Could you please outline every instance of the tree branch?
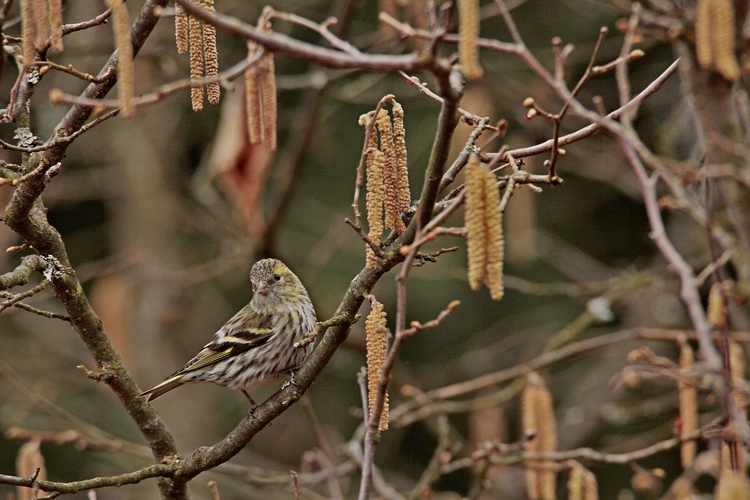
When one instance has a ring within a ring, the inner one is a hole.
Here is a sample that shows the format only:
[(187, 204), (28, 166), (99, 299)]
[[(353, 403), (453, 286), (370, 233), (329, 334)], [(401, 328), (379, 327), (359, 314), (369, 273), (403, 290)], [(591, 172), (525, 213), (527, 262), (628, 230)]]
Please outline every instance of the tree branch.
[[(621, 342), (639, 339), (646, 340), (667, 340), (676, 342), (678, 335), (685, 335), (692, 340), (698, 337), (694, 331), (678, 330), (666, 330), (643, 328), (636, 328), (613, 333), (578, 342), (568, 344), (563, 347), (543, 354), (526, 362), (495, 372), (486, 374), (467, 381), (456, 383), (416, 395), (413, 399), (398, 406), (390, 412), (392, 423), (399, 427), (407, 425), (413, 421), (408, 415), (429, 404), (438, 401), (446, 400), (495, 386), (504, 382), (523, 376), (527, 373), (544, 367), (571, 356)], [(732, 332), (731, 337), (737, 341), (745, 343), (750, 342), (750, 332)]]
[(27, 478), (0, 474), (0, 483), (28, 487), (37, 487), (43, 491), (48, 492), (54, 492), (64, 494), (71, 494), (86, 490), (105, 487), (120, 486), (137, 483), (149, 478), (169, 476), (175, 469), (174, 465), (154, 464), (134, 472), (122, 474), (117, 476), (99, 477), (79, 481), (69, 482), (59, 482), (38, 480), (32, 477)]
[[(629, 111), (636, 108), (647, 98), (656, 93), (671, 76), (677, 71), (679, 64), (679, 59), (670, 65), (665, 71), (625, 105), (606, 115), (607, 119), (616, 120)], [(554, 140), (550, 139), (542, 143), (529, 147), (516, 149), (498, 153), (486, 153), (482, 155), (483, 160), (488, 161), (507, 161), (507, 154), (511, 155), (515, 158), (521, 158), (535, 155), (551, 150)], [(591, 136), (604, 127), (598, 120), (575, 132), (560, 137), (558, 141), (558, 146), (563, 146)]]
[[(123, 364), (122, 360), (111, 344), (100, 320), (93, 310), (70, 263), (65, 246), (59, 233), (48, 221), (40, 196), (46, 185), (47, 175), (29, 178), (16, 189), (6, 209), (5, 220), (6, 224), (28, 242), (46, 261), (51, 282), (59, 299), (70, 317), (72, 326), (91, 352), (100, 370), (113, 374), (106, 381), (114, 391), (147, 440), (158, 462), (177, 453), (173, 439), (163, 422), (150, 405), (142, 403), (136, 397), (140, 391)], [(90, 107), (75, 104), (57, 126), (49, 140), (54, 146), (44, 152), (30, 155), (28, 169), (34, 169), (41, 165), (45, 173), (61, 161), (71, 141), (62, 140), (83, 128), (92, 111)], [(131, 38), (136, 55), (157, 23), (158, 18), (154, 13), (155, 6), (164, 6), (167, 0), (147, 0), (131, 28)], [(90, 84), (81, 95), (88, 98), (101, 98), (109, 92), (116, 82), (116, 71), (117, 53), (110, 57), (99, 73), (100, 82)], [(160, 482), (162, 495), (171, 498), (185, 498), (186, 492), (183, 483)]]
[[(432, 64), (429, 58), (422, 57), (413, 54), (403, 55), (386, 55), (344, 52), (302, 42), (280, 33), (264, 31), (241, 21), (236, 18), (208, 11), (191, 0), (176, 0), (177, 4), (183, 7), (185, 12), (215, 26), (218, 30), (245, 40), (251, 40), (274, 52), (280, 52), (331, 68), (354, 68), (365, 71), (387, 72), (401, 70), (409, 72), (429, 68)], [(336, 45), (346, 43), (341, 39)]]
[(18, 286), (26, 285), (29, 281), (31, 275), (35, 272), (40, 272), (46, 268), (47, 264), (39, 255), (27, 255), (21, 259), (21, 264), (13, 271), (0, 275), (0, 289), (5, 290)]
[(455, 89), (453, 81), (460, 82), (461, 76), (455, 69), (450, 72), (446, 71), (437, 74), (440, 93), (443, 97), (437, 128), (428, 164), (425, 173), (424, 182), (418, 206), (417, 215), (411, 222), (405, 234), (410, 233), (410, 237), (405, 237), (402, 241), (408, 243), (418, 229), (426, 226), (432, 217), (450, 148), (451, 140), (458, 121), (458, 103), (462, 89), (457, 82)]

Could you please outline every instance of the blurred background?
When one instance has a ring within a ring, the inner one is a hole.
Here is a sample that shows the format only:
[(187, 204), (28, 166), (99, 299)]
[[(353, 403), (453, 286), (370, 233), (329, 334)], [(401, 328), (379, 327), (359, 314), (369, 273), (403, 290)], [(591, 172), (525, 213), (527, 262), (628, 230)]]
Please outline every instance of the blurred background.
[[(321, 320), (331, 317), (350, 281), (364, 265), (364, 242), (342, 221), (351, 214), (355, 176), (364, 134), (356, 121), (389, 92), (404, 106), (412, 197), (419, 195), (440, 104), (420, 94), (399, 75), (326, 70), (284, 55), (276, 57), (279, 104), (279, 149), (274, 156), (251, 146), (237, 130), (244, 124), (241, 82), (222, 90), (222, 103), (193, 113), (187, 90), (138, 111), (133, 119), (111, 118), (76, 140), (44, 197), (51, 221), (63, 235), (73, 264), (98, 315), (137, 383), (148, 389), (185, 364), (252, 295), (247, 273), (257, 259), (270, 255), (284, 260), (308, 287)], [(391, 397), (392, 408), (404, 400), (398, 389), (405, 385), (427, 390), (512, 366), (541, 353), (549, 337), (567, 327), (583, 338), (637, 326), (689, 329), (675, 279), (654, 247), (638, 188), (614, 141), (602, 133), (567, 147), (558, 167), (563, 187), (516, 191), (505, 218), (506, 294), (502, 302), (491, 301), (486, 290), (472, 293), (467, 286), (464, 242), (447, 237), (429, 248), (458, 245), (459, 250), (413, 271), (408, 284), (408, 320), (429, 321), (452, 300), (459, 299), (462, 306), (437, 328), (410, 338), (396, 368)], [(12, 474), (23, 431), (77, 431), (85, 437), (62, 444), (44, 441), (41, 447), (50, 480), (68, 481), (129, 471), (151, 462), (139, 432), (108, 387), (88, 379), (78, 366), (96, 368), (88, 352), (67, 323), (9, 308), (0, 317), (0, 473)], [(671, 436), (678, 403), (673, 384), (656, 384), (634, 391), (613, 389), (609, 383), (636, 344), (630, 342), (551, 365), (547, 380), (554, 396), (561, 449), (589, 446), (610, 452), (636, 449)], [(320, 447), (312, 421), (317, 421), (334, 451), (337, 465), (348, 460), (342, 448), (363, 420), (356, 374), (364, 363), (363, 320), (308, 392), (309, 400), (290, 409), (257, 436), (230, 464), (260, 468), (288, 477), (289, 470), (318, 470), (312, 451)], [(575, 45), (565, 73), (570, 87), (583, 74), (601, 26), (610, 27), (598, 61), (616, 59), (623, 40), (616, 21), (629, 15), (616, 2), (588, 0), (516, 1), (511, 12), (530, 49), (551, 70), (553, 36)], [(508, 121), (507, 137), (487, 146), (487, 151), (533, 145), (552, 137), (549, 121), (524, 119), (523, 99), (532, 95), (543, 108), (557, 111), (561, 103), (517, 57), (485, 51), (481, 58), (486, 77), (468, 85), (461, 107), (478, 115)], [(154, 402), (184, 455), (222, 439), (244, 417), (248, 403), (239, 392), (201, 384), (180, 388)], [(648, 147), (679, 160), (696, 158), (700, 153), (679, 78), (675, 75), (641, 107), (636, 127)], [(345, 38), (365, 51), (409, 52), (415, 46), (377, 23), (377, 2), (298, 0), (271, 2), (274, 8), (320, 22), (336, 15)], [(436, 448), (434, 417), (384, 433), (375, 460), (390, 483), (401, 490), (413, 486)], [(189, 75), (188, 57), (176, 54), (172, 17), (162, 19), (136, 60), (137, 94)], [(498, 406), (448, 415), (452, 433), (467, 440), (459, 455), (472, 452), (471, 442), (520, 439), (517, 398)], [(208, 498), (207, 480), (216, 480), (223, 498), (290, 498), (290, 482), (263, 484), (253, 468), (226, 469), (200, 476), (190, 484), (195, 498)], [(65, 51), (51, 59), (95, 75), (114, 49), (110, 26), (105, 25), (65, 37)], [(77, 95), (85, 85), (71, 76), (50, 71), (38, 87), (32, 117), (34, 134), (46, 139), (68, 108), (51, 106), (46, 96), (53, 87)], [(647, 55), (630, 66), (633, 92), (642, 90), (676, 58), (667, 37), (645, 37), (639, 45)], [(670, 235), (684, 256), (700, 267), (708, 259), (704, 231), (679, 212), (666, 212)], [(600, 479), (600, 498), (651, 498), (630, 491), (630, 467), (590, 465)], [(503, 468), (490, 475), (499, 488), (485, 498), (524, 498), (521, 468)], [(583, 104), (600, 95), (608, 111), (619, 107), (613, 74), (595, 77), (580, 93)], [(483, 2), (482, 36), (507, 41), (511, 39), (493, 2)], [(442, 478), (434, 487), (448, 498), (466, 495), (471, 486), (470, 472), (463, 470)], [(248, 54), (244, 42), (218, 33), (221, 69), (241, 61)], [(103, 1), (66, 1), (65, 23), (88, 20), (104, 10)], [(217, 1), (217, 10), (254, 24), (264, 3)], [(154, 480), (139, 485), (98, 491), (99, 498), (157, 498)], [(672, 449), (640, 465), (665, 468), (668, 485), (680, 472), (678, 451)], [(395, 273), (388, 274), (373, 291), (395, 318)], [(319, 44), (317, 34), (277, 21), (273, 30)], [(5, 103), (18, 73), (10, 61), (0, 76), (0, 95)], [(61, 311), (49, 290), (30, 301), (38, 308)], [(346, 497), (355, 495), (359, 477), (355, 472), (340, 479)], [(21, 244), (16, 233), (0, 227), (0, 248)], [(0, 271), (15, 269), (20, 255), (0, 252)], [(590, 301), (614, 289), (597, 314), (588, 313)], [(455, 158), (471, 128), (461, 124), (455, 136)], [(545, 173), (542, 156), (525, 159), (528, 171)], [(325, 486), (306, 488), (303, 497), (330, 496)], [(674, 345), (653, 343), (652, 349), (675, 358)], [(586, 123), (571, 116), (562, 127), (565, 134)], [(393, 16), (410, 22), (409, 8), (397, 6)], [(0, 137), (12, 142), (13, 126), (1, 124)], [(143, 1), (127, 2), (132, 17), (137, 16)], [(267, 165), (265, 185), (250, 182)], [(1, 159), (18, 163), (18, 154), (2, 150)], [(255, 392), (254, 396), (264, 400), (277, 386)], [(12, 188), (2, 188), (0, 195), (6, 203)], [(3, 496), (16, 490), (0, 484)], [(459, 213), (450, 223), (463, 224)]]

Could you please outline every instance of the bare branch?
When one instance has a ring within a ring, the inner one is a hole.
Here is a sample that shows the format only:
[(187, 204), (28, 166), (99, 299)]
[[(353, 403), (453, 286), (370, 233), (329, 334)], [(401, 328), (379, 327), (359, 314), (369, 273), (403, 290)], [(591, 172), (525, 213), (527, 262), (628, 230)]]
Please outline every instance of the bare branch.
[[(420, 93), (433, 99), (438, 102), (443, 103), (443, 98), (430, 90), (425, 83), (421, 82), (416, 76), (410, 76), (403, 71), (399, 71), (399, 74), (404, 77), (409, 84), (416, 86)], [(463, 121), (471, 126), (477, 125), (484, 120), (485, 123), (482, 129), (489, 129), (497, 132), (499, 127), (488, 124), (490, 118), (484, 117), (484, 118), (469, 112), (459, 107), (458, 109)]]
[[(510, 368), (486, 374), (468, 381), (453, 384), (417, 395), (410, 401), (400, 405), (391, 411), (391, 421), (394, 425), (401, 426), (411, 422), (407, 415), (435, 401), (450, 399), (484, 389), (489, 388), (524, 375), (530, 371), (539, 369), (571, 356), (617, 343), (636, 339), (649, 340), (667, 340), (675, 342), (679, 335), (685, 335), (691, 339), (696, 339), (697, 335), (694, 331), (678, 330), (665, 330), (642, 328), (636, 328), (605, 335), (567, 345), (543, 354), (533, 359)], [(750, 332), (732, 332), (731, 337), (739, 342), (745, 343), (750, 342)]]
[[(679, 445), (683, 441), (679, 438), (671, 438), (637, 450), (621, 453), (607, 453), (598, 451), (591, 448), (585, 448), (549, 453), (515, 453), (507, 456), (491, 455), (486, 459), (492, 464), (499, 465), (513, 465), (535, 460), (549, 460), (559, 462), (563, 462), (567, 460), (583, 460), (607, 464), (625, 464), (646, 458), (671, 449)], [(444, 474), (475, 465), (474, 458), (468, 457), (453, 462), (443, 467), (442, 472)], [(702, 432), (687, 437), (694, 439), (701, 436)]]
[(213, 25), (219, 30), (227, 34), (246, 40), (251, 40), (263, 46), (270, 51), (286, 53), (294, 57), (307, 60), (331, 68), (356, 68), (360, 70), (381, 72), (402, 70), (408, 72), (431, 67), (431, 62), (412, 54), (404, 55), (354, 54), (321, 47), (296, 40), (283, 34), (264, 31), (232, 17), (216, 13), (209, 12), (190, 0), (176, 0), (177, 4), (181, 5), (187, 13)]
[(65, 66), (47, 60), (45, 61), (36, 61), (31, 64), (35, 66), (40, 66), (40, 70), (45, 71), (45, 68), (63, 72), (92, 83), (98, 83), (102, 81), (102, 78), (98, 78), (75, 69), (72, 64)]
[(117, 487), (129, 484), (135, 484), (150, 478), (170, 476), (174, 471), (174, 465), (154, 464), (134, 472), (122, 474), (117, 476), (101, 477), (71, 482), (58, 482), (38, 480), (34, 477), (25, 478), (21, 477), (0, 474), (0, 483), (28, 487), (37, 487), (43, 491), (70, 494), (92, 489), (99, 488), (116, 486)]
[[(64, 244), (59, 233), (47, 221), (45, 209), (38, 200), (45, 187), (49, 177), (45, 175), (38, 175), (28, 179), (17, 187), (5, 211), (5, 222), (40, 254), (44, 256), (55, 292), (71, 319), (71, 325), (89, 349), (99, 367), (105, 367), (116, 374), (108, 382), (149, 443), (157, 460), (177, 455), (175, 444), (168, 430), (151, 406), (137, 400), (136, 396), (140, 391), (125, 368), (120, 357), (111, 344), (102, 326), (101, 322), (92, 309), (70, 264)], [(57, 126), (50, 140), (52, 147), (30, 157), (28, 165), (30, 170), (42, 167), (41, 172), (47, 174), (59, 164), (71, 142), (63, 139), (81, 131), (91, 114), (91, 108), (75, 104)], [(147, 0), (132, 27), (131, 32), (134, 54), (138, 53), (159, 19), (154, 13), (155, 7), (166, 5), (166, 0)], [(86, 98), (102, 98), (116, 83), (116, 54), (112, 54), (99, 74), (100, 82), (90, 84), (81, 95)], [(183, 482), (160, 481), (163, 496), (183, 499), (186, 494)], [(17, 100), (23, 101), (30, 96), (23, 83), (19, 89)], [(28, 126), (28, 115), (21, 114), (15, 118)], [(152, 477), (165, 466), (159, 465), (149, 471)], [(128, 481), (129, 475), (115, 481)]]
[(0, 275), (0, 289), (5, 290), (18, 286), (22, 286), (28, 283), (31, 275), (35, 272), (40, 272), (46, 268), (47, 264), (39, 255), (29, 255), (21, 258), (21, 264), (13, 271)]
[(40, 284), (36, 286), (25, 292), (10, 296), (6, 301), (0, 304), (0, 312), (1, 312), (9, 307), (13, 306), (19, 302), (24, 299), (32, 296), (50, 286), (50, 282), (44, 279)]
[[(658, 77), (636, 96), (626, 105), (608, 114), (606, 118), (613, 120), (619, 119), (622, 114), (640, 105), (640, 103), (660, 89), (663, 84), (678, 70), (679, 60), (674, 62)], [(494, 160), (497, 156), (502, 162), (507, 160), (506, 154), (510, 153), (516, 158), (521, 158), (531, 156), (551, 150), (554, 141), (551, 139), (540, 144), (525, 148), (521, 148), (510, 150), (506, 153), (496, 154), (488, 153), (482, 155), (483, 160), (489, 161)], [(603, 127), (599, 121), (594, 121), (593, 123), (575, 132), (560, 137), (558, 142), (559, 146), (563, 146), (591, 136)]]
[(416, 216), (409, 225), (406, 232), (402, 236), (404, 242), (408, 242), (419, 228), (426, 227), (432, 217), (440, 186), (449, 152), (451, 140), (457, 123), (458, 102), (462, 89), (454, 87), (454, 82), (460, 79), (460, 74), (454, 70), (438, 74), (439, 89), (443, 99), (435, 136), (428, 165), (425, 171), (425, 178), (421, 193)]
[[(246, 69), (256, 63), (263, 54), (259, 53), (252, 58), (243, 60), (221, 74), (214, 77), (208, 77), (194, 80), (184, 79), (165, 85), (153, 92), (134, 98), (133, 105), (137, 107), (152, 105), (177, 92), (196, 86), (206, 85), (210, 83), (230, 81), (242, 75)], [(120, 101), (112, 99), (95, 99), (70, 95), (56, 89), (50, 92), (50, 100), (54, 105), (71, 104), (96, 108), (120, 108)]]

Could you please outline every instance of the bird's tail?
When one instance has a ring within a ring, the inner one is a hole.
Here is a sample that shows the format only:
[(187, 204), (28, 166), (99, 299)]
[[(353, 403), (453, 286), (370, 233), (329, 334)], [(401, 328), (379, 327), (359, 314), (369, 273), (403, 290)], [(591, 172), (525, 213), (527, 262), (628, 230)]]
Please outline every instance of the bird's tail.
[(147, 397), (146, 401), (151, 401), (172, 390), (184, 384), (183, 379), (182, 381), (184, 375), (180, 374), (169, 378), (159, 384), (150, 390), (145, 391), (138, 395), (138, 397)]

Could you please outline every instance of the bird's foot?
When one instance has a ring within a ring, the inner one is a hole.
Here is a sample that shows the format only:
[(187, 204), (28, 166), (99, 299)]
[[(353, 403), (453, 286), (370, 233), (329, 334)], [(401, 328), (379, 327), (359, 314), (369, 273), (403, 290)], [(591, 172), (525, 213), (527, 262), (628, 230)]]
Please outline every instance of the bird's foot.
[(246, 390), (242, 389), (240, 390), (243, 394), (249, 401), (251, 405), (248, 410), (247, 412), (249, 416), (254, 417), (254, 414), (256, 410), (260, 405), (248, 394)]
[(289, 371), (289, 377), (284, 383), (281, 388), (282, 390), (287, 388), (288, 387), (293, 385), (298, 387), (298, 386), (297, 382), (296, 384), (295, 375), (297, 371), (296, 369), (294, 370)]

